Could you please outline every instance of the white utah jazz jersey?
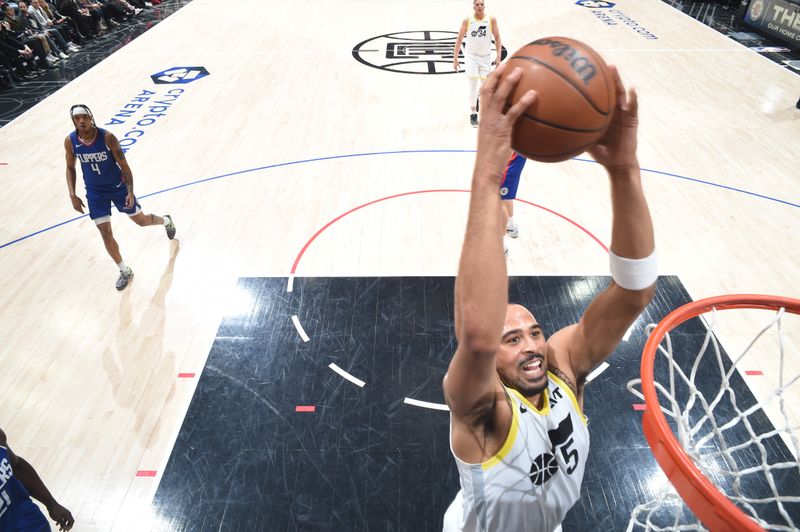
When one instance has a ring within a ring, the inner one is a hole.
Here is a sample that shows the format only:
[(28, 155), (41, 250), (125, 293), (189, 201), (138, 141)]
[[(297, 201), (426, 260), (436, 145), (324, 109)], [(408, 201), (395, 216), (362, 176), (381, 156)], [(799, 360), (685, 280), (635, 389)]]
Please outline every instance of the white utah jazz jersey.
[(569, 510), (580, 497), (580, 490), (590, 443), (587, 422), (580, 410), (574, 394), (558, 377), (548, 372), (549, 382), (544, 394), (543, 408), (538, 410), (516, 390), (505, 388), (514, 414), (507, 439), (496, 455), (480, 464), (468, 464), (455, 457), (462, 489), (445, 517), (445, 530), (449, 532), (453, 512), (457, 512), (458, 499), (463, 499), (463, 508), (453, 529), (465, 532), (549, 532), (557, 529)]
[(464, 40), (465, 46), (465, 52), (474, 55), (484, 56), (490, 54), (492, 46), (492, 38), (491, 17), (485, 13), (482, 20), (476, 19), (473, 12), (467, 19), (468, 25)]

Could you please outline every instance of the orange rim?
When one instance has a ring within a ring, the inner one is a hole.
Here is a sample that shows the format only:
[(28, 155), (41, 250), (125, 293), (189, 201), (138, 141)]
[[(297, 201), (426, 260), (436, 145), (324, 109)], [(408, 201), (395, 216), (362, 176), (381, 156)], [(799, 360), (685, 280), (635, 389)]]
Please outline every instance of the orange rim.
[(777, 310), (783, 308), (789, 313), (800, 314), (800, 300), (786, 297), (745, 294), (712, 297), (687, 304), (674, 310), (663, 319), (652, 332), (644, 347), (641, 368), (642, 391), (646, 404), (642, 422), (645, 436), (658, 463), (687, 505), (704, 525), (713, 531), (759, 531), (764, 530), (732, 502), (700, 471), (676, 439), (661, 410), (654, 382), (654, 365), (657, 349), (665, 335), (684, 322), (712, 310), (745, 309)]

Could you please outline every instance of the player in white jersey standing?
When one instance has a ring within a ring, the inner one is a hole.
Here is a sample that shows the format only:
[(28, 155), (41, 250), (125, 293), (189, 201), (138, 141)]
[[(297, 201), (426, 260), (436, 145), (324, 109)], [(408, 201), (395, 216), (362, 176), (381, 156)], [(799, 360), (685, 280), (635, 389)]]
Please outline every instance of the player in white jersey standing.
[(657, 275), (653, 227), (642, 187), (636, 151), (638, 118), (636, 93), (632, 89), (626, 94), (616, 69), (612, 67), (618, 101), (608, 133), (589, 152), (607, 170), (610, 183), (613, 220), (610, 260), (611, 282), (587, 307), (579, 321), (545, 338), (543, 328), (524, 306), (508, 303), (508, 279), (502, 244), (505, 220), (498, 188), (511, 151), (510, 140), (513, 123), (536, 96), (532, 90), (505, 112), (506, 101), (522, 75), (518, 67), (501, 83), (499, 74), (509, 65), (501, 65), (487, 80), (481, 90), (481, 115), (466, 232), (455, 287), (455, 329), (458, 345), (443, 383), (445, 397), (451, 413), (450, 444), (458, 467), (461, 489), (444, 516), (444, 531), (550, 532), (558, 529), (567, 512), (580, 497), (580, 488), (589, 448), (589, 434), (583, 412), (583, 391), (587, 374), (612, 353), (629, 327), (653, 297)]
[(464, 55), (465, 69), (469, 86), (468, 99), (471, 111), (470, 118), (470, 124), (476, 128), (478, 124), (477, 106), (478, 88), (479, 82), (483, 82), (492, 70), (492, 38), (493, 36), (496, 49), (495, 65), (499, 65), (501, 61), (502, 44), (496, 19), (484, 13), (484, 0), (473, 0), (473, 14), (463, 20), (454, 49), (454, 56), (453, 65), (455, 70), (459, 71), (459, 56), (462, 40), (465, 44)]

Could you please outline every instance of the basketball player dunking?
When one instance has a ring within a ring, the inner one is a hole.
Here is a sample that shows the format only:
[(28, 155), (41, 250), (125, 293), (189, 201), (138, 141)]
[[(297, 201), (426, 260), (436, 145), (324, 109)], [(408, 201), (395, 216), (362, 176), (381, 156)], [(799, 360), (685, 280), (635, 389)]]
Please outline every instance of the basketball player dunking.
[(469, 86), (468, 99), (471, 111), (470, 118), (470, 124), (475, 128), (478, 124), (477, 105), (478, 87), (479, 81), (483, 82), (492, 70), (492, 64), (491, 49), (493, 36), (496, 48), (495, 64), (499, 65), (501, 61), (502, 44), (496, 19), (487, 15), (484, 10), (484, 0), (473, 0), (473, 14), (463, 20), (454, 49), (454, 57), (453, 64), (455, 71), (459, 70), (459, 55), (463, 40), (465, 44), (464, 54), (465, 68)]
[(458, 345), (442, 385), (451, 414), (451, 447), (459, 473), (461, 489), (444, 516), (444, 531), (522, 532), (559, 530), (566, 513), (578, 499), (589, 448), (587, 421), (582, 412), (585, 380), (589, 372), (612, 353), (629, 327), (652, 298), (657, 274), (652, 223), (642, 188), (637, 157), (637, 97), (632, 89), (626, 94), (616, 69), (612, 69), (618, 102), (608, 132), (589, 152), (607, 170), (610, 183), (613, 219), (610, 264), (612, 282), (587, 306), (580, 321), (545, 337), (544, 328), (524, 306), (508, 303), (508, 276), (502, 249), (503, 224), (502, 201), (498, 193), (503, 170), (511, 152), (510, 139), (513, 124), (536, 96), (531, 90), (506, 112), (506, 101), (522, 75), (519, 67), (500, 83), (500, 75), (509, 65), (501, 65), (487, 80), (481, 90), (481, 117), (466, 231), (455, 288), (455, 329)]
[(168, 239), (173, 239), (177, 230), (169, 215), (160, 216), (143, 213), (134, 195), (132, 172), (126, 160), (124, 152), (115, 136), (104, 129), (96, 127), (91, 111), (84, 105), (74, 105), (70, 111), (75, 130), (66, 137), (64, 143), (66, 154), (66, 175), (70, 199), (75, 210), (83, 214), (84, 203), (76, 194), (76, 176), (75, 161), (76, 157), (80, 160), (85, 186), (90, 218), (94, 221), (102, 237), (107, 251), (119, 268), (120, 273), (116, 283), (117, 290), (124, 290), (133, 275), (133, 270), (124, 263), (117, 243), (113, 236), (110, 221), (112, 203), (123, 213), (140, 226), (164, 225)]

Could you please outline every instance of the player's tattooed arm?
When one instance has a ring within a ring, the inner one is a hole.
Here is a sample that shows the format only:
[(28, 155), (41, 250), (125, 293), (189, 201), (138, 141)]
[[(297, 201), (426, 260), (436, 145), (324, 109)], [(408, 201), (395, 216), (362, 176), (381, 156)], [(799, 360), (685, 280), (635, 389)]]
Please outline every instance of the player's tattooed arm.
[(121, 170), (122, 176), (128, 188), (129, 193), (133, 195), (133, 181), (132, 172), (127, 162), (124, 151), (120, 145), (116, 137), (110, 132), (106, 132), (105, 139), (107, 145), (111, 151), (113, 156)]

